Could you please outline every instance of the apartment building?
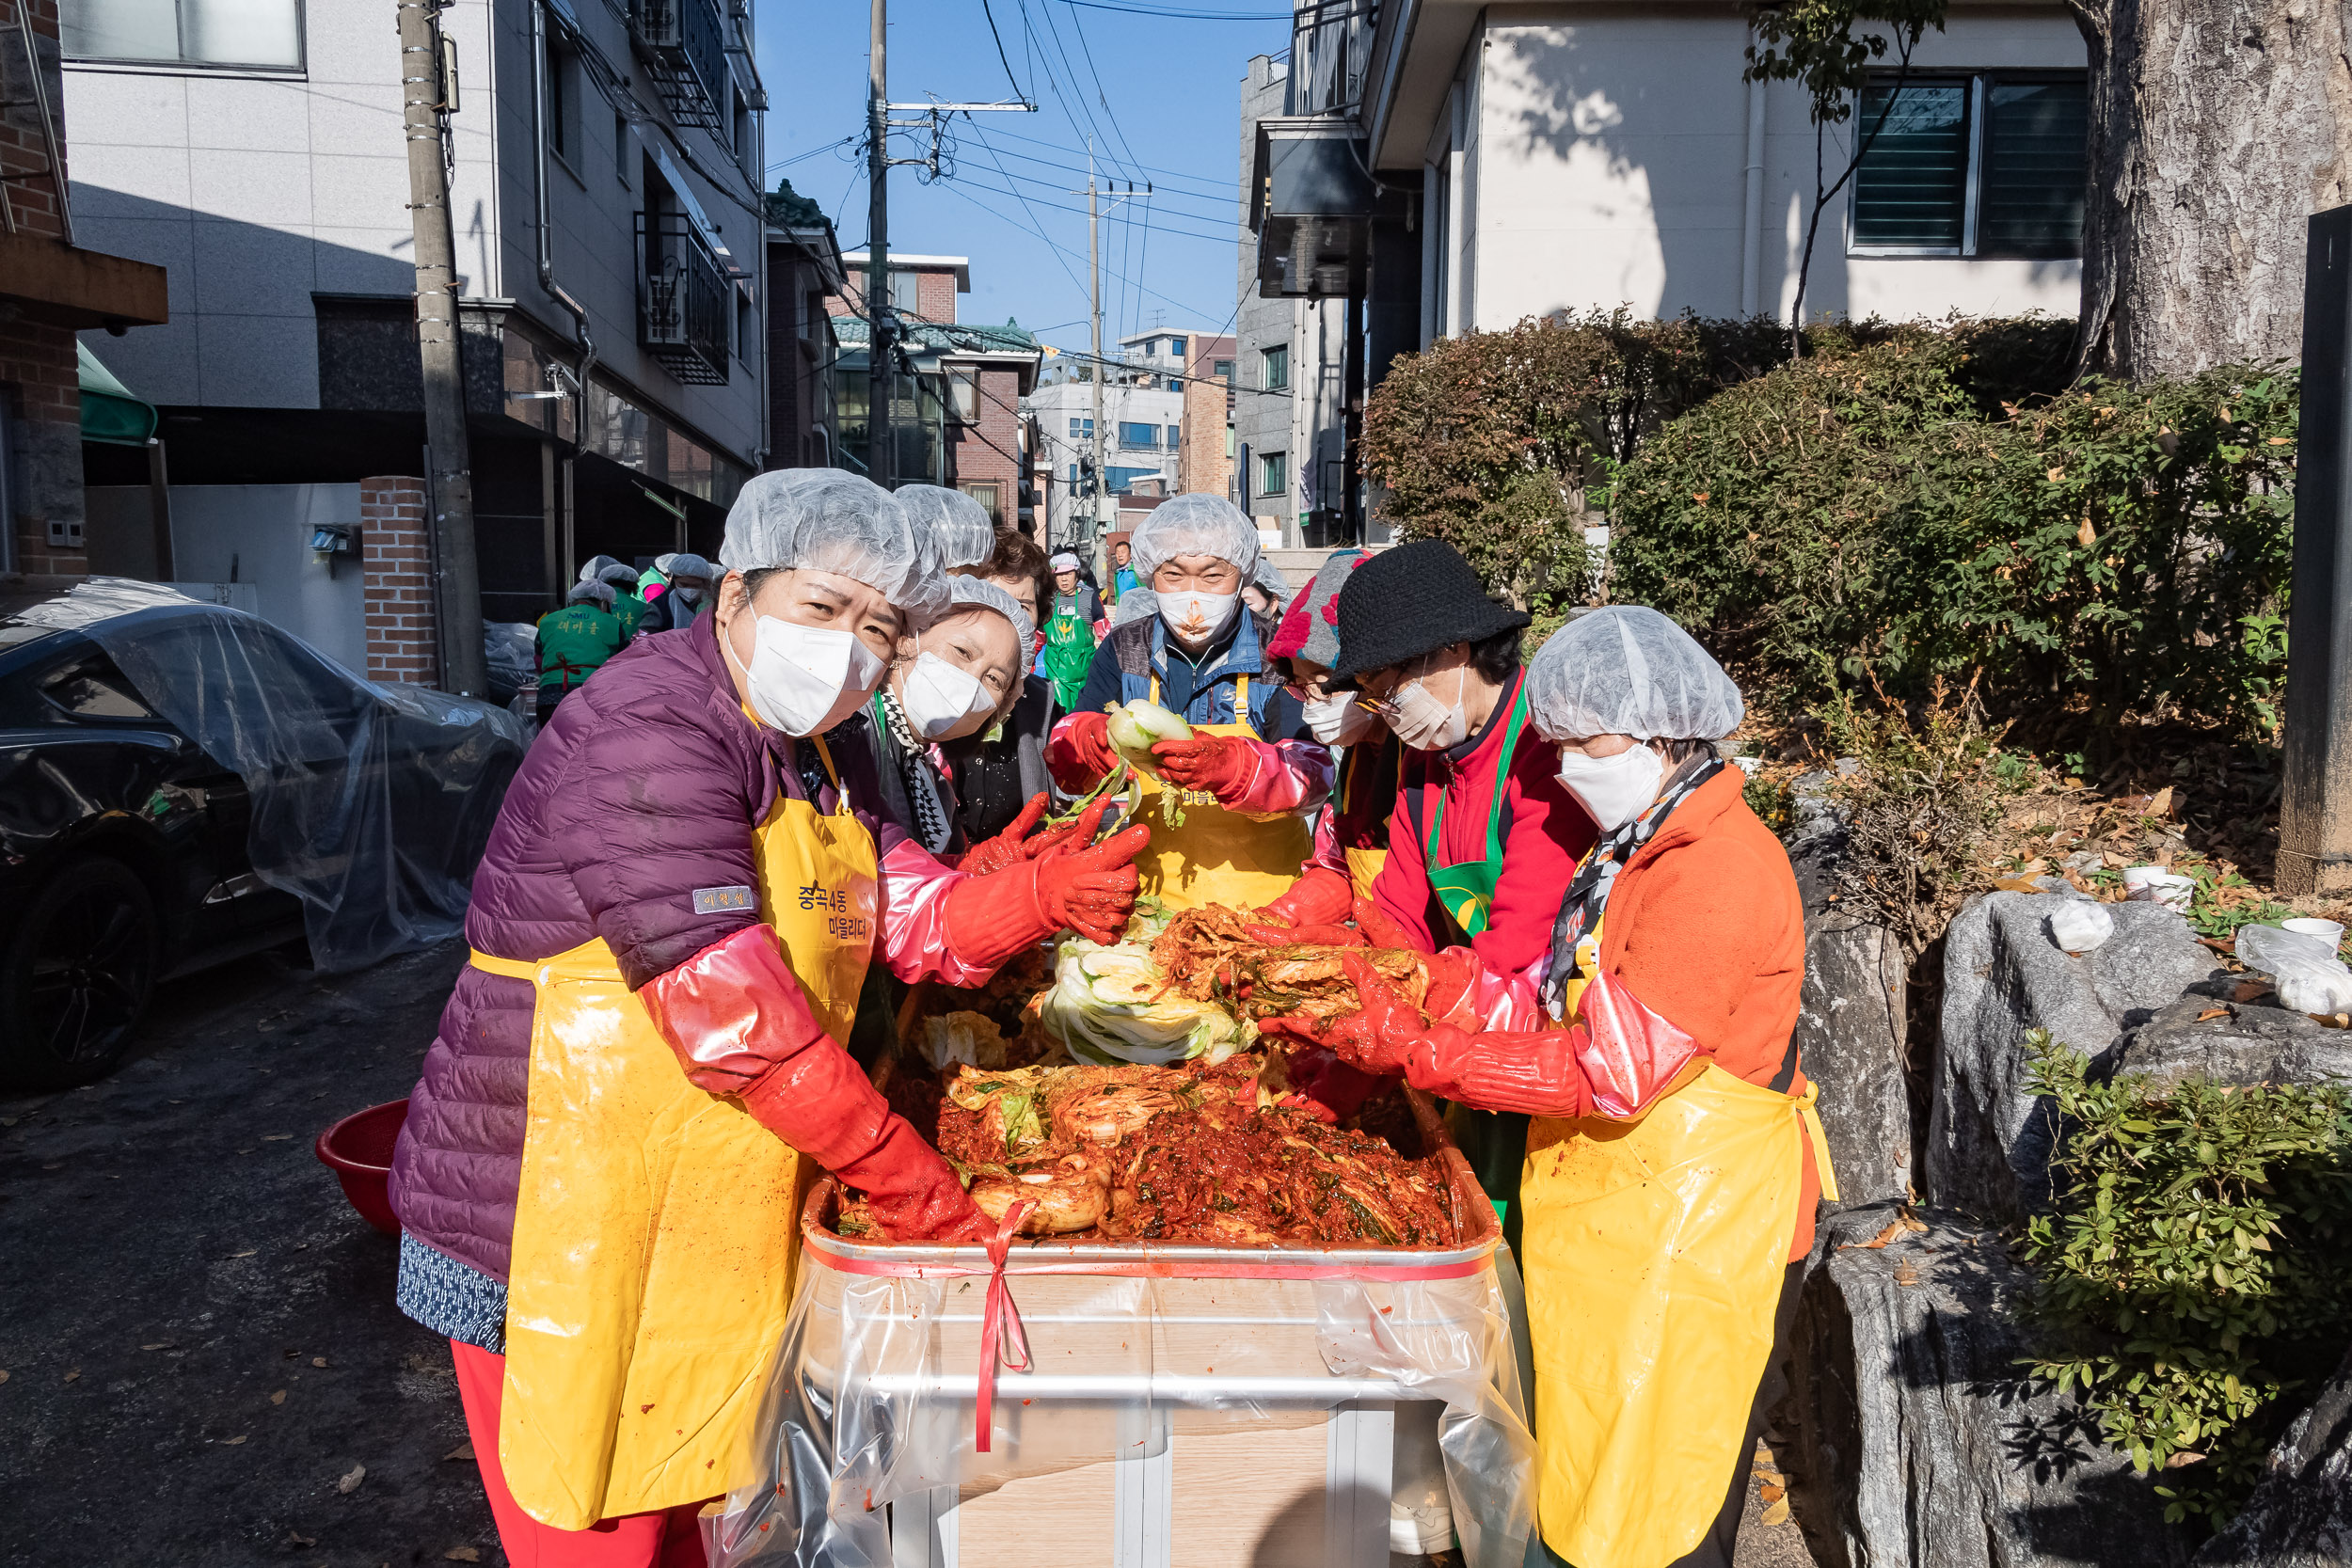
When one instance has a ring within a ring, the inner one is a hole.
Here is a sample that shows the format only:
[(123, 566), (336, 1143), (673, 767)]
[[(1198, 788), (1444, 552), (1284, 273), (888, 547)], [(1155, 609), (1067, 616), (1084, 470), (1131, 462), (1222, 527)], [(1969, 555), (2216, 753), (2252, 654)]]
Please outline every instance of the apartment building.
[(1233, 419), (1238, 341), (1232, 334), (1200, 335), (1188, 339), (1185, 360), (1182, 448), (1178, 458), (1177, 493), (1205, 493), (1233, 499), (1234, 444)]
[[(1135, 366), (1067, 365), (1036, 387), (1027, 405), (1037, 423), (1043, 466), (1057, 482), (1048, 490), (1047, 525), (1053, 546), (1089, 551), (1117, 525), (1120, 499), (1140, 482), (1163, 496), (1175, 492), (1184, 436), (1184, 351), (1162, 347), (1151, 355), (1136, 351)], [(1095, 483), (1095, 385), (1097, 372), (1103, 373), (1102, 399), (1104, 473), (1099, 487)]]
[[(760, 191), (763, 92), (753, 65), (751, 0), (455, 0), (438, 13), (444, 45), (437, 86), (459, 262), (467, 404), (485, 615), (528, 621), (557, 600), (582, 560), (600, 552), (638, 561), (675, 547), (714, 551), (735, 493), (769, 458)], [(336, 512), (361, 478), (425, 471), (400, 48), (389, 9), (319, 0), (62, 0), (65, 107), (77, 127), (72, 195), (90, 240), (169, 270), (171, 323), (118, 341), (89, 339), (126, 383), (161, 406), (182, 575), (286, 574), (284, 604), (312, 599), (295, 579), (335, 569), (308, 546), (319, 523), (358, 524)], [(239, 486), (238, 505), (177, 504), (181, 492)], [(335, 626), (294, 626), (332, 647)]]
[(841, 347), (826, 303), (844, 288), (845, 266), (833, 227), (813, 201), (786, 212), (771, 193), (766, 251), (768, 300), (769, 467), (835, 467), (838, 436), (832, 368)]
[[(1014, 524), (1028, 501), (1022, 400), (1036, 387), (1045, 352), (1015, 320), (997, 325), (961, 322), (956, 298), (970, 292), (969, 260), (960, 256), (905, 254), (888, 257), (889, 309), (905, 360), (893, 381), (891, 469), (878, 478), (892, 486), (915, 481), (959, 488), (980, 502), (1001, 527)], [(839, 346), (832, 379), (840, 429), (839, 464), (855, 471), (868, 471), (867, 252), (845, 255), (846, 281), (826, 304)]]

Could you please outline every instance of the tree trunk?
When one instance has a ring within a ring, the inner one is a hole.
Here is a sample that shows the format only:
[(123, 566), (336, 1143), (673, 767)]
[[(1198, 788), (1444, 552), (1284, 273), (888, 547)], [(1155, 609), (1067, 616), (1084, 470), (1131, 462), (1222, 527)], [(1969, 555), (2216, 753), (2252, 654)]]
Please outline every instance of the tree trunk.
[(2352, 200), (2352, 77), (2344, 8), (2336, 0), (2069, 0), (2089, 52), (2090, 178), (2084, 230), (2082, 368), (2134, 379), (2190, 373), (2217, 364), (2296, 357), (2300, 349), (2306, 221), (2312, 213)]

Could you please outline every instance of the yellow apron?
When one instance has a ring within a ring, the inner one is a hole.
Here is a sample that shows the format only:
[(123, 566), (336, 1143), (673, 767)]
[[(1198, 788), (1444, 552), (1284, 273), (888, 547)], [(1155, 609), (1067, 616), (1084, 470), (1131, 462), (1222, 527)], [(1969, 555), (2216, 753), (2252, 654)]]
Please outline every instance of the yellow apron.
[(1825, 1196), (1837, 1196), (1810, 1085), (1801, 1099), (1750, 1084), (1708, 1062), (1688, 1068), (1637, 1121), (1538, 1119), (1531, 1126), (1520, 1188), (1524, 1269), (1535, 1374), (1534, 1409), (1539, 1453), (1539, 1519), (1546, 1544), (1579, 1568), (1661, 1568), (1694, 1548), (1718, 1513), (1738, 1465), (1755, 1395), (1765, 1370), (1801, 1193), (1804, 1142), (1811, 1139)]
[[(1348, 747), (1339, 765), (1341, 778), (1335, 788), (1331, 809), (1337, 813), (1347, 801), (1361, 774), (1369, 772), (1377, 776), (1376, 760), (1382, 743)], [(1373, 886), (1388, 857), (1387, 848), (1345, 847), (1343, 851), (1354, 895), (1361, 897), (1372, 897)]]
[[(556, 1528), (582, 1529), (602, 1519), (696, 1501), (723, 1493), (754, 1474), (749, 1436), (789, 1303), (798, 1254), (797, 1207), (818, 1172), (734, 1101), (693, 1087), (600, 939), (534, 965), (474, 955), (478, 968), (531, 978), (536, 988), (525, 1140), (511, 1263), (499, 1459), (506, 1482), (526, 1513)], [(762, 907), (794, 973), (833, 1037), (846, 1040), (878, 923), (875, 843), (843, 800), (830, 816), (805, 800), (783, 800), (754, 833)]]
[(1368, 898), (1372, 896), (1374, 883), (1385, 863), (1389, 851), (1384, 848), (1363, 848), (1350, 847), (1343, 850), (1352, 889), (1355, 895)]
[[(1263, 821), (1220, 807), (1209, 791), (1171, 790), (1137, 774), (1144, 800), (1136, 817), (1152, 828), (1151, 848), (1136, 860), (1141, 893), (1178, 911), (1214, 903), (1239, 909), (1257, 909), (1282, 895), (1297, 879), (1313, 846), (1306, 816), (1295, 812)], [(1195, 734), (1261, 738), (1248, 721), (1249, 676), (1238, 676), (1234, 702), (1239, 722), (1191, 726)], [(1165, 816), (1165, 797), (1181, 799), (1184, 817), (1181, 826), (1171, 825)], [(1157, 676), (1152, 677), (1151, 699), (1156, 705), (1161, 691)]]

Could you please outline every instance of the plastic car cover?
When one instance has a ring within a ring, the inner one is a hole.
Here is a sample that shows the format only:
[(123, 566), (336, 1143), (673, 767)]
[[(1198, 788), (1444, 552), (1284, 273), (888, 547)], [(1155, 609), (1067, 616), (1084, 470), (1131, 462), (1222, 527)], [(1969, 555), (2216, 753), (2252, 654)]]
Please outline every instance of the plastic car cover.
[(492, 700), (501, 705), (511, 702), (517, 691), (535, 691), (537, 681), (535, 626), (531, 623), (490, 623), (485, 625), (485, 649)]
[(281, 630), (247, 613), (190, 599), (159, 585), (99, 578), (18, 617), (30, 624), (79, 630), (98, 643), (158, 714), (245, 781), (252, 800), (246, 852), (262, 881), (300, 897), (314, 963), (325, 972), (349, 971), (458, 934), (468, 906), (470, 879), (530, 736), (516, 716), (487, 704), (414, 686), (369, 683)]
[(1687, 632), (1660, 611), (1643, 606), (1610, 606), (1581, 615), (1553, 633), (1529, 663), (1527, 689), (1531, 721), (1546, 737), (1556, 740), (1615, 734), (1645, 739), (1719, 739), (1738, 728), (1745, 709), (1740, 692), (1717, 661)]
[[(1053, 1474), (1105, 1461), (1157, 1462), (1204, 1433), (1301, 1424), (1360, 1406), (1385, 1412), (1390, 1402), (1434, 1403), (1453, 1521), (1470, 1568), (1520, 1568), (1534, 1527), (1536, 1456), (1522, 1401), (1524, 1353), (1515, 1337), (1510, 1297), (1518, 1283), (1503, 1251), (1452, 1278), (1364, 1277), (1386, 1270), (1313, 1266), (1314, 1254), (1248, 1252), (1250, 1264), (1274, 1257), (1287, 1278), (1182, 1277), (1183, 1264), (1162, 1258), (1132, 1274), (1079, 1274), (1049, 1245), (1013, 1251), (1003, 1277), (1034, 1372), (996, 1371), (987, 1453), (976, 1445), (977, 1365), (991, 1273), (980, 1248), (922, 1249), (927, 1258), (965, 1261), (922, 1272), (858, 1273), (815, 1248), (804, 1250), (799, 1288), (758, 1420), (752, 1472), (702, 1523), (711, 1568), (758, 1564), (890, 1568), (893, 1529), (923, 1528), (936, 1508), (1017, 1478)], [(1375, 1467), (1354, 1480), (1376, 1511), (1386, 1561), (1389, 1451), (1375, 1437)]]

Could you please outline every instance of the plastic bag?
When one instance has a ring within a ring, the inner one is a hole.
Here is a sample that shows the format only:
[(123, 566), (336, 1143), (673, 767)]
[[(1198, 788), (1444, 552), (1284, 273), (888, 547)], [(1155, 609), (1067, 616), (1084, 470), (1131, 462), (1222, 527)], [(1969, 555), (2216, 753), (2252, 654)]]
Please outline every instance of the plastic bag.
[(2290, 1010), (2324, 1016), (2352, 1011), (2352, 970), (2337, 958), (2334, 949), (2321, 939), (2266, 925), (2248, 925), (2236, 932), (2236, 954), (2242, 962), (2272, 976), (2280, 1006)]
[(530, 735), (515, 715), (488, 704), (409, 685), (370, 683), (278, 628), (246, 612), (196, 601), (160, 585), (99, 578), (18, 617), (31, 624), (79, 629), (101, 646), (157, 714), (244, 780), (252, 799), (246, 854), (261, 881), (301, 898), (313, 961), (322, 972), (344, 972), (444, 940), (461, 929), (472, 875)]
[(987, 1276), (978, 1271), (931, 1278), (843, 1273), (810, 1250), (759, 1419), (753, 1471), (702, 1523), (711, 1568), (811, 1563), (891, 1568), (893, 1533), (936, 1532), (941, 1551), (902, 1541), (903, 1561), (952, 1561), (959, 1513), (1009, 1482), (1109, 1464), (1123, 1496), (1172, 1486), (1171, 1527), (1254, 1500), (1183, 1491), (1188, 1454), (1280, 1452), (1291, 1457), (1251, 1469), (1253, 1499), (1333, 1486), (1333, 1504), (1312, 1508), (1310, 1530), (1338, 1513), (1387, 1552), (1394, 1402), (1435, 1403), (1451, 1519), (1472, 1568), (1519, 1568), (1534, 1524), (1535, 1458), (1502, 1291), (1491, 1259), (1460, 1277), (1409, 1280), (1172, 1277), (1071, 1272), (1056, 1247), (1017, 1250), (1007, 1274), (1033, 1370), (997, 1372), (989, 1453), (975, 1445), (975, 1398)]
[(2052, 941), (2064, 952), (2077, 955), (2090, 952), (2104, 944), (2113, 935), (2114, 920), (2110, 911), (2097, 902), (2071, 899), (2063, 902), (2046, 917)]

